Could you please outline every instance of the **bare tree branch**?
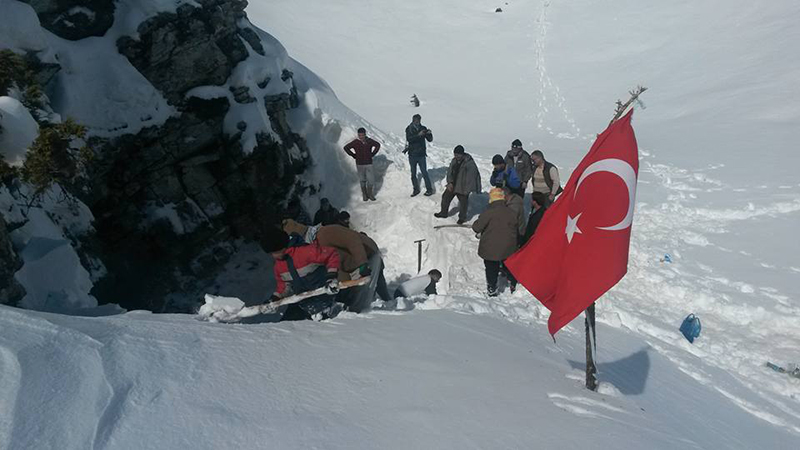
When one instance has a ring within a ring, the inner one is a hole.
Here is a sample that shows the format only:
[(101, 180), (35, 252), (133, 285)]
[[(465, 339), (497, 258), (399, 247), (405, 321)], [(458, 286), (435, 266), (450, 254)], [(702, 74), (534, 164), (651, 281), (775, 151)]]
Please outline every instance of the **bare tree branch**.
[(638, 101), (638, 97), (648, 89), (642, 86), (637, 86), (635, 90), (628, 91), (631, 96), (627, 102), (623, 103), (619, 100), (616, 102), (616, 106), (615, 115), (609, 124), (610, 125), (620, 118), (625, 112), (633, 103)]

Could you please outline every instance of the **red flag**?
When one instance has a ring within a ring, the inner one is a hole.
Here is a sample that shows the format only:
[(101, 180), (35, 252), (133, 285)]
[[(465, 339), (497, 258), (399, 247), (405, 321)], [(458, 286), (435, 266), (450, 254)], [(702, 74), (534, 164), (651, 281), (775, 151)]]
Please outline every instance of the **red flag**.
[(613, 123), (599, 136), (590, 150), (571, 175), (560, 197), (546, 212), (532, 239), (519, 251), (506, 260), (506, 265), (514, 275), (551, 313), (548, 323), (549, 332), (553, 335), (577, 316), (618, 282), (626, 273), (639, 164), (637, 144), (631, 124), (632, 112)]

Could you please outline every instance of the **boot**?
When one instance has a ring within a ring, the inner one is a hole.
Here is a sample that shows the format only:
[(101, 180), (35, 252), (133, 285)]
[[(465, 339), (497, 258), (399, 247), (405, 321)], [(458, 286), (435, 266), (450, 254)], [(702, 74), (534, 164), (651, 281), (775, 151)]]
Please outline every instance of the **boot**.
[(362, 200), (365, 202), (369, 200), (369, 197), (368, 197), (366, 185), (362, 184), (361, 187), (362, 196)]
[(376, 201), (376, 199), (373, 194), (373, 186), (368, 186), (366, 189), (366, 194), (368, 199), (372, 201)]
[(497, 288), (489, 285), (488, 287), (487, 285), (487, 292), (489, 297), (497, 297), (498, 295), (498, 293)]

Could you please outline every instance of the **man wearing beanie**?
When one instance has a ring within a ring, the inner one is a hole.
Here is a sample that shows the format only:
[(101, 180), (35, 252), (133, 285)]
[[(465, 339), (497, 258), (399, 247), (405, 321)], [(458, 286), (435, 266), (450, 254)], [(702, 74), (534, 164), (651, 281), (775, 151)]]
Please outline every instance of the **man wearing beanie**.
[(494, 188), (490, 191), (489, 206), (472, 225), (473, 231), (480, 234), (480, 240), (478, 254), (484, 260), (487, 283), (488, 296), (493, 297), (498, 296), (497, 284), (500, 271), (504, 270), (508, 279), (513, 293), (516, 287), (516, 280), (503, 266), (503, 262), (517, 250), (518, 221), (517, 216), (505, 203), (505, 192), (500, 188)]
[(442, 196), (441, 211), (433, 215), (438, 218), (448, 218), (449, 208), (453, 198), (457, 197), (459, 204), (459, 214), (457, 223), (462, 224), (467, 221), (468, 205), (468, 199), (471, 192), (480, 192), (481, 188), (481, 184), (479, 172), (476, 164), (471, 156), (465, 152), (463, 146), (457, 145), (454, 149), (454, 155), (447, 172), (447, 186)]
[(533, 168), (530, 155), (524, 150), (521, 142), (519, 139), (515, 139), (511, 145), (511, 149), (506, 153), (505, 161), (507, 166), (514, 167), (520, 180), (521, 184), (520, 188), (514, 192), (521, 197), (524, 198), (524, 194), (533, 172)]
[(500, 155), (498, 154), (493, 157), (492, 162), (494, 169), (490, 178), (490, 185), (503, 189), (509, 189), (517, 193), (521, 187), (521, 183), (518, 175), (514, 167), (506, 164), (506, 160)]

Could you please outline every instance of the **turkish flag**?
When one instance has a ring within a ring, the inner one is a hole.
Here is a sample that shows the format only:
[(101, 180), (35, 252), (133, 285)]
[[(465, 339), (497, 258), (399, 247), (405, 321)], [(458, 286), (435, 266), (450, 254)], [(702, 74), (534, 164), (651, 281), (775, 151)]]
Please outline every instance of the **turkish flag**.
[(631, 124), (632, 110), (627, 115), (610, 125), (596, 140), (589, 152), (572, 173), (561, 195), (546, 212), (534, 235), (526, 245), (508, 259), (505, 264), (513, 274), (551, 313), (548, 323), (549, 333), (553, 335), (577, 316), (617, 283), (627, 272), (629, 246), (639, 165), (637, 144)]

